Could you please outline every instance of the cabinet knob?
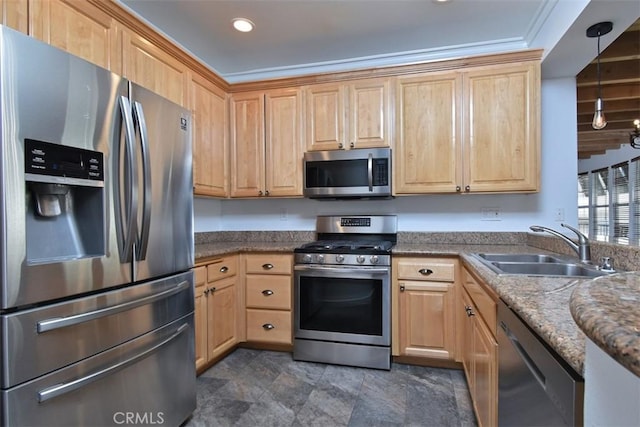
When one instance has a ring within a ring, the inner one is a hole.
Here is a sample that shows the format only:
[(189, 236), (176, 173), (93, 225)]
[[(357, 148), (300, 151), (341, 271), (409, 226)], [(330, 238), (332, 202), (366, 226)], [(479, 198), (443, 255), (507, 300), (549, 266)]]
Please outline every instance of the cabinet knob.
[(265, 196), (269, 196), (269, 190), (266, 190), (265, 192)]
[(339, 149), (344, 149), (344, 145), (343, 143), (339, 143), (338, 146)]
[(267, 263), (262, 265), (262, 268), (266, 270), (269, 270), (274, 268), (273, 264)]
[(404, 285), (400, 285), (400, 292), (404, 292), (405, 291), (405, 287)]
[(222, 273), (226, 273), (229, 270), (227, 266), (222, 266), (219, 271)]
[(474, 316), (476, 314), (473, 311), (471, 306), (465, 306), (465, 310), (468, 317)]
[(276, 327), (272, 324), (270, 323), (266, 323), (261, 326), (266, 330), (271, 330), (275, 328)]
[(465, 192), (470, 192), (470, 186), (468, 185), (466, 186), (465, 187)]
[(422, 275), (428, 276), (429, 275), (433, 274), (433, 270), (426, 268), (424, 268), (417, 271)]
[(456, 192), (461, 192), (461, 187), (460, 186), (456, 186)]
[(350, 148), (354, 148), (355, 147), (355, 143), (353, 142), (350, 143)]
[(265, 290), (263, 290), (262, 293), (264, 296), (270, 296), (274, 294), (275, 293), (271, 290), (267, 289)]
[(260, 196), (264, 195), (263, 194), (262, 190), (259, 190), (258, 195)]
[(209, 289), (205, 289), (203, 293), (206, 297), (208, 295), (210, 291)]

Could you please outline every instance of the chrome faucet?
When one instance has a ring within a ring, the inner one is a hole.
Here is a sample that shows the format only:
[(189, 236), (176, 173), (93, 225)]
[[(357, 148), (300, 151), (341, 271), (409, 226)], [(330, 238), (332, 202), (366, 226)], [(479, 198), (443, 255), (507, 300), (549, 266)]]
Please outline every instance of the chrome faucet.
[(591, 264), (590, 244), (588, 238), (578, 230), (573, 227), (563, 223), (560, 225), (572, 231), (578, 236), (578, 242), (577, 244), (572, 240), (563, 234), (550, 228), (536, 225), (531, 226), (530, 229), (535, 232), (546, 232), (562, 239), (577, 253), (581, 262), (587, 264)]

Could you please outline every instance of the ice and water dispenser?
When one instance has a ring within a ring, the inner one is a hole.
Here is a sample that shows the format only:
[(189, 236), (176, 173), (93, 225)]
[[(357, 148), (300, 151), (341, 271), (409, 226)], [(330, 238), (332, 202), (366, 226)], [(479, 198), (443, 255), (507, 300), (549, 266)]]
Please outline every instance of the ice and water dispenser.
[(34, 264), (56, 262), (73, 259), (102, 256), (106, 253), (105, 220), (104, 156), (101, 152), (88, 150), (25, 138), (26, 237), (27, 261)]

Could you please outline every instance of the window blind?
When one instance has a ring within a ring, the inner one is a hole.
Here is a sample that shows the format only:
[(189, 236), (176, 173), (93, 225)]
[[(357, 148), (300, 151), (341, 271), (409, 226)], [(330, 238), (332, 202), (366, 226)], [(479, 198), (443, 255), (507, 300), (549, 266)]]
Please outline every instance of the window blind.
[(608, 172), (608, 168), (603, 168), (592, 172), (592, 189), (591, 193), (593, 209), (592, 231), (589, 235), (596, 240), (601, 241), (609, 241), (609, 201), (610, 203)]
[(633, 159), (630, 163), (631, 181), (630, 188), (631, 212), (630, 223), (630, 229), (631, 231), (629, 236), (630, 244), (632, 244), (640, 246), (640, 157)]
[(613, 226), (611, 241), (614, 243), (625, 244), (629, 244), (629, 162), (624, 163), (612, 166), (612, 174), (613, 181), (611, 187), (611, 202)]
[(578, 229), (584, 234), (592, 238), (590, 231), (589, 222), (590, 198), (589, 175), (588, 173), (583, 173), (578, 175)]

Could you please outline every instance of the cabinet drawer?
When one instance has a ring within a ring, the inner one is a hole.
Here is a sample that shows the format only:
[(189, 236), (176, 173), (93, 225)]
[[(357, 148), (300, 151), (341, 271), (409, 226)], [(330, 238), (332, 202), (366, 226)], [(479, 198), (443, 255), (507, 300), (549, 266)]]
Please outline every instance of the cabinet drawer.
[(456, 260), (444, 258), (412, 258), (410, 259), (398, 259), (397, 262), (396, 274), (398, 279), (413, 280), (444, 281), (451, 282), (455, 281)]
[(291, 310), (291, 298), (292, 280), (290, 276), (246, 275), (246, 307)]
[(196, 267), (194, 270), (194, 283), (195, 287), (201, 286), (205, 284), (207, 280), (207, 268), (206, 266), (202, 266), (200, 267)]
[(228, 277), (236, 275), (237, 271), (237, 257), (227, 257), (216, 260), (211, 263), (207, 265), (207, 281), (210, 282), (222, 279)]
[(292, 344), (292, 320), (290, 311), (270, 310), (247, 309), (247, 340), (273, 343), (288, 344)]
[(254, 273), (265, 274), (291, 274), (293, 261), (292, 255), (288, 254), (265, 254), (253, 255), (253, 254), (246, 257), (246, 273), (250, 274)]
[(475, 310), (486, 323), (493, 336), (496, 337), (497, 327), (497, 323), (496, 319), (497, 315), (497, 305), (495, 300), (489, 295), (472, 275), (468, 271), (464, 270), (463, 273), (463, 285), (471, 299), (473, 303)]

